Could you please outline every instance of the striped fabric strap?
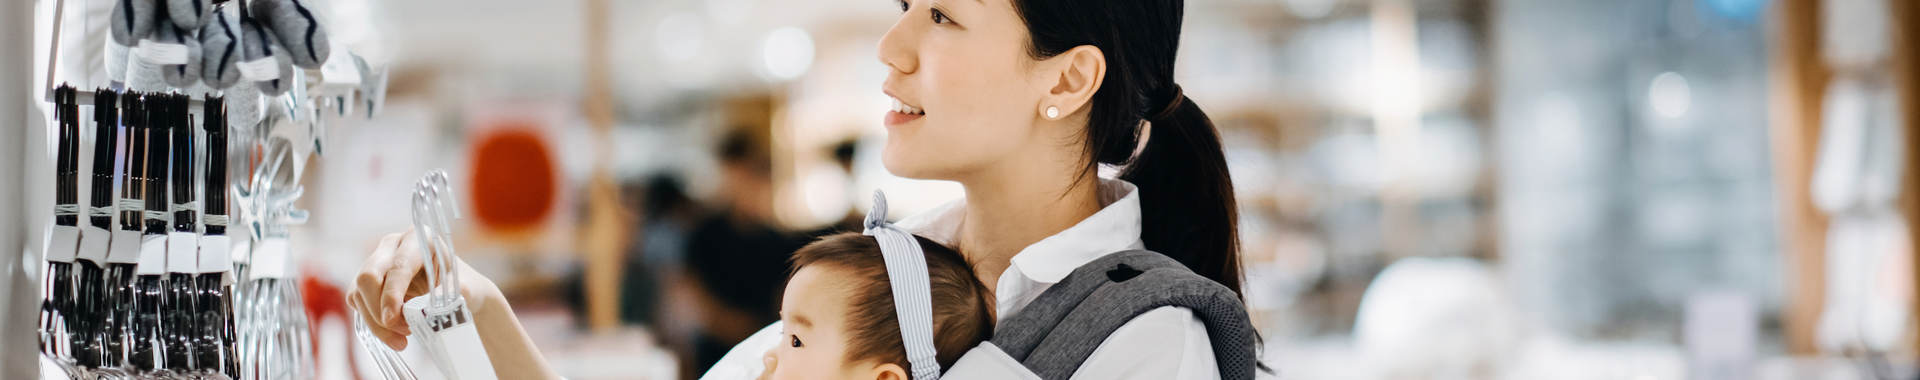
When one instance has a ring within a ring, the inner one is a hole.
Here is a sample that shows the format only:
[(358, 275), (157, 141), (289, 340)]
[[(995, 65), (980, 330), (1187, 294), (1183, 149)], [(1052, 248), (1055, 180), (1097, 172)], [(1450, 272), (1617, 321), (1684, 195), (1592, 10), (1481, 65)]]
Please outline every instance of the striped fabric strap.
[(886, 221), (887, 209), (886, 200), (883, 192), (875, 191), (873, 204), (866, 218), (864, 234), (875, 237), (880, 247), (887, 266), (896, 313), (910, 366), (911, 380), (938, 380), (940, 369), (933, 340), (929, 277), (924, 254), (915, 237)]

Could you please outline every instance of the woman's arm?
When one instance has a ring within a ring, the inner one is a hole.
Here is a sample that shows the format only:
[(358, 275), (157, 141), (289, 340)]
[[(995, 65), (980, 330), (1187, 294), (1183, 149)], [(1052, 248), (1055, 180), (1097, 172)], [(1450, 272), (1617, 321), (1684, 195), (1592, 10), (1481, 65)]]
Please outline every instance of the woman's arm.
[(559, 374), (555, 373), (533, 343), (504, 298), (496, 290), (486, 303), (491, 306), (483, 309), (475, 307), (475, 323), (483, 345), (491, 359), (496, 375), (504, 379), (560, 379)]
[[(424, 294), (429, 290), (422, 272), (423, 261), (412, 231), (385, 236), (370, 256), (355, 280), (355, 292), (350, 292), (348, 302), (358, 310), (375, 336), (396, 350), (405, 349), (411, 330), (400, 312), (404, 301)], [(458, 262), (461, 291), (474, 315), (476, 329), (498, 377), (510, 379), (560, 379), (539, 353), (496, 285), (463, 262)]]

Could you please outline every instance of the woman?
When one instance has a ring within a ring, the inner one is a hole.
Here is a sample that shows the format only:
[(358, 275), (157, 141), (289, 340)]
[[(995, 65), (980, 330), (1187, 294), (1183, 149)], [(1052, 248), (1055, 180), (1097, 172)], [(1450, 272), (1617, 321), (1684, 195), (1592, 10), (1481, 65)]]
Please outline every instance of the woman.
[[(1233, 194), (1216, 130), (1201, 109), (1183, 96), (1173, 77), (1183, 6), (1182, 0), (901, 0), (902, 16), (881, 40), (878, 57), (891, 71), (883, 89), (896, 103), (885, 115), (888, 137), (883, 159), (889, 172), (903, 177), (957, 181), (965, 187), (965, 199), (899, 223), (911, 231), (957, 248), (975, 265), (980, 278), (995, 294), (998, 320), (1018, 313), (1050, 286), (1081, 265), (1115, 252), (1144, 248), (1167, 255), (1198, 274), (1240, 293), (1240, 274)], [(1190, 309), (1168, 306), (1137, 315), (1107, 337), (1072, 374), (1081, 379), (1217, 378), (1220, 372), (1205, 327)], [(373, 322), (376, 335), (396, 347), (405, 346), (406, 322), (392, 310), (404, 299), (423, 293), (420, 257), (409, 233), (386, 237), (366, 263), (351, 301)], [(554, 373), (533, 347), (496, 288), (487, 280), (462, 281), (496, 370), (504, 378), (552, 378)], [(1100, 164), (1124, 165), (1119, 179), (1102, 179), (1097, 175)], [(779, 340), (779, 328), (767, 328), (747, 342)], [(720, 365), (762, 358), (751, 352), (726, 358)], [(462, 279), (484, 278), (462, 264)], [(954, 370), (968, 366), (969, 353)]]

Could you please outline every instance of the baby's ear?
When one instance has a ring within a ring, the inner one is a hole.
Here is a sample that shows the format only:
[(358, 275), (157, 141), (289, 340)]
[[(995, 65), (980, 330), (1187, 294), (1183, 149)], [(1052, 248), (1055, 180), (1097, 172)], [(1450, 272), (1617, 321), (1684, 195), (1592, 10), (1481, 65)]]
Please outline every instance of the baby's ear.
[(896, 364), (890, 363), (883, 363), (875, 366), (872, 370), (873, 378), (877, 380), (910, 380), (904, 368)]

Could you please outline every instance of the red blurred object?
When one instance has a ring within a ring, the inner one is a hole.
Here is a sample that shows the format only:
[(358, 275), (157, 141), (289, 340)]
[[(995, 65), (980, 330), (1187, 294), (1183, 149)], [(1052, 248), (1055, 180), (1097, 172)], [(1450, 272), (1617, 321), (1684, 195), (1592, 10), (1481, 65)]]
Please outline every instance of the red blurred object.
[(527, 232), (536, 228), (552, 215), (558, 186), (556, 168), (547, 140), (533, 126), (522, 123), (505, 123), (484, 130), (490, 130), (477, 138), (472, 153), (471, 192), (475, 218), (480, 226), (496, 232)]
[[(345, 326), (350, 326), (350, 310), (347, 305), (344, 290), (339, 286), (320, 280), (321, 275), (309, 268), (299, 281), (309, 322), (308, 326), (314, 353), (313, 363), (319, 364), (320, 350), (320, 327), (325, 319), (336, 318)], [(356, 368), (352, 351), (356, 346), (348, 343), (345, 355), (349, 362), (347, 368)], [(328, 378), (327, 374), (319, 373), (326, 370), (325, 366), (315, 365), (315, 378)], [(349, 330), (348, 335), (339, 338), (344, 342), (350, 342), (354, 339)], [(350, 370), (349, 376), (357, 379), (359, 374)]]

